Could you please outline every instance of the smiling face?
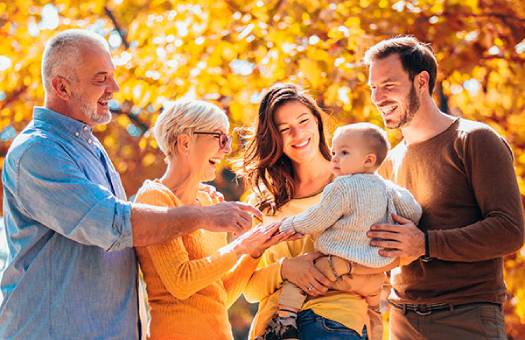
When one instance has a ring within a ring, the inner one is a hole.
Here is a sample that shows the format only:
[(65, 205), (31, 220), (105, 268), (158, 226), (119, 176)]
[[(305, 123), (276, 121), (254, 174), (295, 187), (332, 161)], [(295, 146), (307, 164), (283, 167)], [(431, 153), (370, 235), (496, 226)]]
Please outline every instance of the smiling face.
[(71, 83), (71, 94), (68, 106), (72, 116), (77, 119), (82, 121), (91, 126), (108, 123), (111, 119), (111, 114), (108, 104), (112, 97), (113, 93), (118, 91), (119, 87), (114, 78), (114, 66), (109, 53), (104, 47), (94, 44), (87, 44), (82, 50), (82, 59), (75, 68), (76, 77)]
[[(216, 168), (218, 164), (225, 156), (231, 152), (231, 147), (229, 143), (222, 147), (221, 148), (219, 135), (203, 134), (192, 134), (187, 160), (191, 172), (199, 182), (205, 182), (214, 180), (216, 176)], [(222, 126), (209, 132), (214, 132), (226, 134), (228, 133), (228, 126)]]
[(300, 164), (311, 160), (320, 153), (319, 146), (319, 139), (320, 139), (317, 120), (308, 107), (297, 101), (291, 101), (281, 106), (276, 112), (274, 117), (275, 123), (282, 139), (283, 147), (283, 153), (291, 159), (293, 163)]
[(406, 126), (411, 122), (420, 106), (420, 99), (415, 89), (414, 82), (409, 79), (409, 74), (403, 68), (398, 54), (393, 54), (382, 59), (376, 59), (372, 60), (369, 70), (369, 83), (371, 90), (371, 99), (381, 113), (387, 128), (398, 128)]

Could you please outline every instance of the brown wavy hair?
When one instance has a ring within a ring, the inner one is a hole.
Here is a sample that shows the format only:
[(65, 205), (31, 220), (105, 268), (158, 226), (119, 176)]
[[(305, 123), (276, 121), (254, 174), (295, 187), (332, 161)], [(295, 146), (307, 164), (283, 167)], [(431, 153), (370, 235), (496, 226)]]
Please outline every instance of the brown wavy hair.
[(324, 113), (313, 98), (303, 89), (297, 85), (288, 83), (278, 83), (271, 87), (264, 96), (259, 106), (258, 117), (255, 134), (250, 139), (244, 152), (241, 172), (245, 175), (246, 184), (252, 187), (258, 199), (257, 207), (266, 213), (273, 214), (295, 196), (295, 172), (290, 158), (283, 153), (283, 140), (274, 119), (275, 114), (280, 107), (290, 102), (298, 102), (306, 106), (317, 120), (319, 136), (319, 150), (325, 159), (330, 160), (330, 151), (325, 138), (323, 121), (322, 117)]

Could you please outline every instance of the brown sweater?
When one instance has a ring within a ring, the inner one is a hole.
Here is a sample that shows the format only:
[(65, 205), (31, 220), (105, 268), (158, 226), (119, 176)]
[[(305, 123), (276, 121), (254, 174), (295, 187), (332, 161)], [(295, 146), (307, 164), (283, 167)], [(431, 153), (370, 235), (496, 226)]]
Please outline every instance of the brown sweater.
[(502, 303), (505, 298), (505, 285), (503, 281), (503, 256), (516, 251), (522, 246), (524, 237), (523, 213), (519, 191), (513, 166), (512, 152), (506, 141), (487, 125), (459, 118), (444, 132), (423, 142), (407, 146), (403, 140), (391, 151), (380, 172), (386, 178), (410, 190), (424, 210), (419, 226), (423, 230), (428, 230), (430, 255), (433, 259), (427, 263), (419, 260), (392, 272), (392, 300), (401, 303), (450, 303), (487, 302)]

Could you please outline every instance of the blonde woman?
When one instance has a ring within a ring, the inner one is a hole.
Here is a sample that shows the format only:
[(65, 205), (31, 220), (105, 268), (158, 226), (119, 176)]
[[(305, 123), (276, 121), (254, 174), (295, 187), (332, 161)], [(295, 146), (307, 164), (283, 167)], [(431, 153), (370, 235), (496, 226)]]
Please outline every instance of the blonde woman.
[[(151, 311), (150, 334), (152, 339), (233, 339), (227, 311), (246, 286), (248, 280), (258, 264), (260, 255), (268, 247), (288, 237), (292, 234), (279, 234), (276, 228), (261, 227), (252, 229), (227, 245), (227, 233), (211, 232), (202, 229), (159, 245), (135, 248), (147, 287), (148, 301)], [(211, 205), (215, 203), (207, 193), (199, 191), (200, 183), (214, 179), (217, 165), (231, 150), (228, 118), (222, 110), (213, 104), (196, 100), (180, 100), (175, 102), (160, 115), (154, 127), (154, 135), (160, 149), (166, 156), (167, 168), (161, 179), (147, 180), (140, 189), (136, 198), (137, 202), (169, 207), (185, 205)]]

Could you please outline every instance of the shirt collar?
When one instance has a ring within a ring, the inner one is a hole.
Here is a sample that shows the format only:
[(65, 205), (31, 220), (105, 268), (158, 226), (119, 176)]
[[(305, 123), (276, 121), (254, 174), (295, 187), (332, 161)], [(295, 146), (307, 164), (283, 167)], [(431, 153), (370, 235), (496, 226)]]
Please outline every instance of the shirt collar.
[(44, 107), (37, 107), (39, 106), (33, 108), (33, 118), (36, 127), (43, 127), (45, 124), (45, 128), (52, 130), (82, 139), (86, 141), (90, 144), (94, 141), (94, 137), (92, 133), (92, 128), (88, 125), (82, 122)]

